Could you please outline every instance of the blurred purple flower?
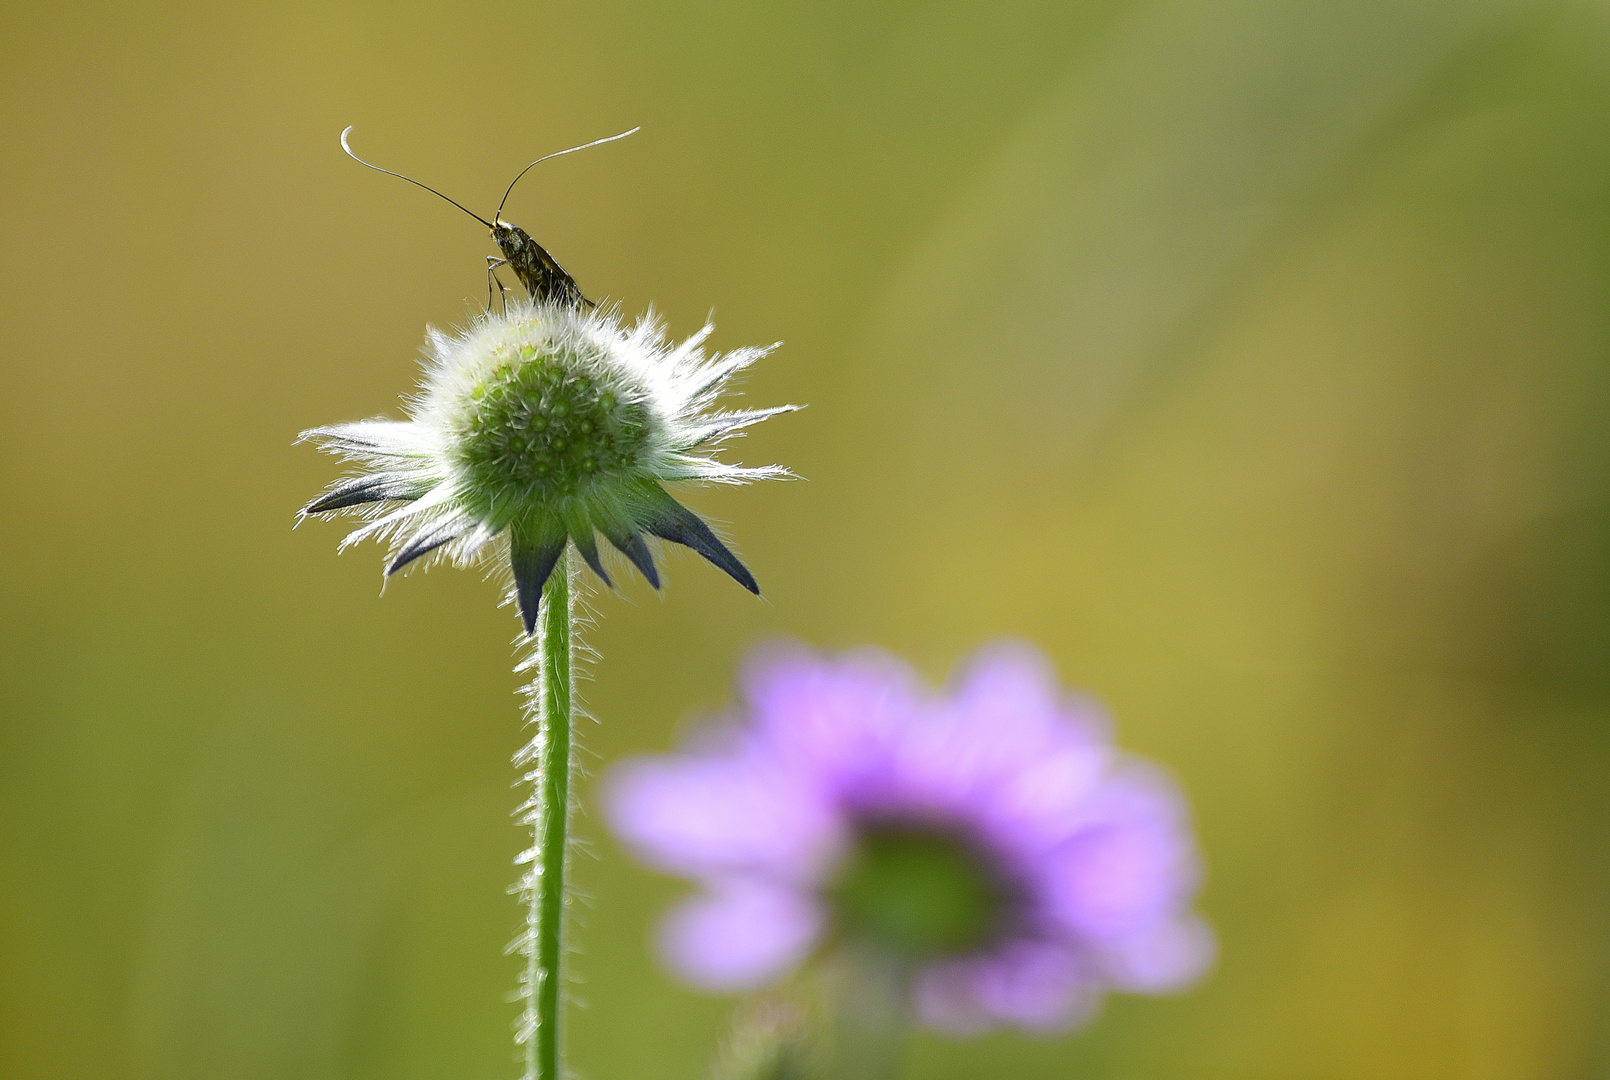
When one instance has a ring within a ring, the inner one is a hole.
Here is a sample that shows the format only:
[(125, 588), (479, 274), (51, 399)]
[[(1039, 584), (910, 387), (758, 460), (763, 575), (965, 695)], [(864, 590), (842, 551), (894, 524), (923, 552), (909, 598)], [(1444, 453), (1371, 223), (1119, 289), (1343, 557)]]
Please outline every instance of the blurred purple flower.
[(790, 970), (824, 940), (879, 950), (904, 964), (918, 1018), (932, 1027), (964, 1033), (1003, 1024), (1044, 1032), (1087, 1020), (1107, 989), (1155, 993), (1182, 988), (1204, 972), (1215, 953), (1212, 934), (1189, 909), (1201, 875), (1181, 793), (1160, 771), (1111, 747), (1106, 720), (1094, 705), (1065, 699), (1044, 656), (1024, 645), (998, 645), (979, 653), (947, 694), (934, 697), (898, 659), (870, 651), (832, 659), (801, 652), (764, 656), (744, 679), (745, 708), (735, 724), (708, 730), (682, 754), (626, 762), (611, 775), (606, 804), (613, 829), (651, 865), (701, 881), (705, 891), (673, 912), (662, 927), (662, 948), (672, 967), (697, 985), (721, 991), (756, 987)]

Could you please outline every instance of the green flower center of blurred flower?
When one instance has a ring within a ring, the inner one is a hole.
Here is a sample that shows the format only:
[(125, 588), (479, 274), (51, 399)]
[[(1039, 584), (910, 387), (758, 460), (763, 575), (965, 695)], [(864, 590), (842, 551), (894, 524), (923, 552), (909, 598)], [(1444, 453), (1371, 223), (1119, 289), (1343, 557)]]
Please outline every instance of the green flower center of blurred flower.
[(499, 347), (493, 368), (472, 386), (463, 405), (461, 439), (454, 444), (474, 498), (487, 504), (484, 510), (500, 515), (553, 506), (558, 500), (584, 492), (592, 481), (633, 470), (650, 436), (651, 420), (637, 388), (626, 385), (623, 376), (589, 363), (568, 348), (540, 349), (531, 345)]
[(856, 849), (843, 865), (830, 892), (840, 927), (849, 938), (891, 953), (912, 958), (968, 952), (999, 936), (1009, 907), (1010, 891), (973, 846), (963, 838), (935, 828), (903, 825), (877, 827), (864, 832)]

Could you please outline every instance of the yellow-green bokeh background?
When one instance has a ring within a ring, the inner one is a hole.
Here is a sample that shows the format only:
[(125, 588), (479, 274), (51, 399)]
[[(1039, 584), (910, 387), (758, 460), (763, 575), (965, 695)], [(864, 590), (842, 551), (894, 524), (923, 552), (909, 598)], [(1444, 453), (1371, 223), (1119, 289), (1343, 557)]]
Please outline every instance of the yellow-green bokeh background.
[[(335, 555), (336, 525), (289, 526), (337, 465), (290, 441), (300, 428), (390, 411), (412, 382), (425, 324), (460, 321), (481, 296), (485, 232), (454, 209), (342, 157), (335, 136), (351, 123), (362, 151), (488, 212), (513, 171), (537, 154), (642, 124), (631, 141), (546, 166), (523, 181), (508, 209), (597, 293), (692, 332), (714, 305), (719, 346), (786, 340), (746, 385), (750, 402), (809, 401), (738, 446), (744, 461), (790, 463), (807, 482), (692, 496), (731, 533), (768, 592), (761, 604), (687, 553), (671, 557), (663, 599), (640, 583), (598, 598), (589, 767), (668, 746), (688, 718), (720, 706), (745, 649), (778, 633), (832, 648), (880, 642), (940, 679), (974, 645), (1006, 633), (1042, 642), (1068, 680), (1112, 704), (1123, 744), (1163, 760), (1190, 788), (1211, 873), (1203, 903), (1223, 940), (1218, 972), (1180, 999), (1114, 999), (1096, 1028), (1072, 1040), (916, 1041), (910, 1075), (1285, 1080), (1610, 1077), (1610, 7), (1520, 0), (998, 0), (992, 3), (291, 3), (8, 6), (0, 36), (0, 506), (0, 1076), (23, 1078), (489, 1078), (511, 1076), (512, 898), (513, 616), (479, 576), (440, 570), (380, 588), (379, 551)], [(650, 926), (682, 887), (632, 866), (594, 818), (581, 823), (602, 858), (586, 862), (572, 1064), (591, 1080), (699, 1078), (731, 1004), (677, 988), (649, 957)]]

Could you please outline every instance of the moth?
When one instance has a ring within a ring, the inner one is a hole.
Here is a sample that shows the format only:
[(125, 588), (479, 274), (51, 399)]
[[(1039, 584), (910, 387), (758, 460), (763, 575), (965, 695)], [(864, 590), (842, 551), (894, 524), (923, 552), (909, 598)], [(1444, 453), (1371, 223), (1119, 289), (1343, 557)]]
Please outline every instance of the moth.
[(489, 221), (442, 193), (410, 177), (372, 164), (359, 157), (350, 147), (348, 139), (354, 125), (346, 128), (341, 135), (341, 147), (353, 159), (366, 167), (404, 180), (436, 195), (468, 214), (489, 229), (491, 238), (502, 253), (502, 258), (488, 256), (488, 303), (490, 307), (493, 284), (503, 289), (495, 274), (500, 267), (509, 266), (533, 300), (556, 302), (574, 307), (594, 307), (594, 303), (585, 296), (573, 278), (553, 256), (520, 227), (502, 220), (501, 213), (516, 183), (536, 165), (551, 159), (623, 139), (641, 129), (637, 126), (625, 132), (543, 156), (527, 165), (510, 183), (493, 219)]

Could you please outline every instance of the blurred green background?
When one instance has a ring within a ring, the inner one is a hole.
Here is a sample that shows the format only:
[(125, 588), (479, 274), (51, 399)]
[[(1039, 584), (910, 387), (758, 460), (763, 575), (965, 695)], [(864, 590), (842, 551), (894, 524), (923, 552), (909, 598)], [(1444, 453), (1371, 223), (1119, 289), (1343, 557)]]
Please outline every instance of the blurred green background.
[[(1190, 787), (1212, 876), (1202, 902), (1223, 939), (1220, 970), (1179, 999), (1114, 999), (1096, 1028), (1069, 1040), (916, 1041), (911, 1077), (1610, 1078), (1610, 11), (1604, 4), (1475, 0), (998, 0), (992, 3), (291, 3), (8, 6), (0, 39), (0, 404), (0, 1075), (21, 1078), (487, 1078), (511, 1076), (514, 801), (509, 757), (521, 741), (510, 661), (516, 618), (477, 575), (438, 570), (380, 589), (380, 551), (334, 555), (340, 526), (291, 522), (339, 466), (290, 440), (311, 425), (391, 412), (414, 380), (425, 325), (461, 322), (484, 296), (485, 231), (442, 202), (345, 159), (336, 136), (488, 214), (512, 173), (539, 154), (643, 124), (633, 140), (541, 167), (508, 208), (588, 289), (691, 333), (714, 305), (718, 347), (786, 340), (746, 385), (750, 403), (810, 402), (736, 447), (745, 462), (791, 464), (806, 482), (694, 494), (689, 502), (727, 526), (768, 593), (761, 604), (686, 551), (670, 558), (668, 591), (598, 595), (589, 767), (669, 746), (691, 718), (721, 706), (745, 649), (778, 633), (834, 648), (875, 641), (911, 657), (935, 680), (984, 640), (1026, 634), (1117, 712), (1121, 742), (1164, 761)], [(596, 814), (582, 824), (602, 859), (587, 860), (571, 1062), (592, 1080), (701, 1077), (732, 1003), (679, 989), (649, 956), (651, 925), (683, 887), (634, 867), (603, 836)]]

